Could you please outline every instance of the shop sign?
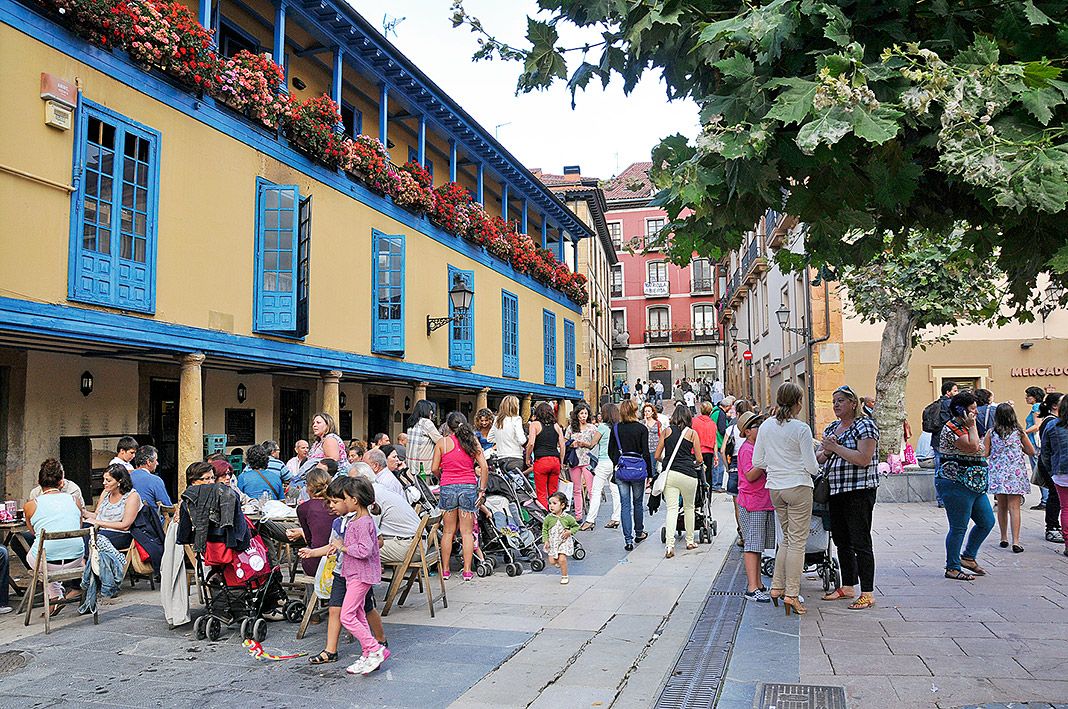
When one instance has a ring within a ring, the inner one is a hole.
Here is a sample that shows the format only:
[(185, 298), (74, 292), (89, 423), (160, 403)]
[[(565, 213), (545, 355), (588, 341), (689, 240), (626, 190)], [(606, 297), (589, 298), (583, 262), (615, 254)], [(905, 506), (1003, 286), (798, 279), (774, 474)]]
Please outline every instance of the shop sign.
[(1068, 374), (1068, 367), (1039, 367), (1037, 368), (1012, 368), (1010, 371), (1010, 377), (1032, 377), (1037, 376), (1041, 377), (1048, 376), (1063, 376)]
[(669, 295), (669, 283), (666, 281), (647, 282), (644, 283), (644, 294), (647, 296), (665, 296)]
[(650, 371), (663, 371), (670, 370), (671, 366), (670, 360), (664, 359), (655, 359), (650, 361)]

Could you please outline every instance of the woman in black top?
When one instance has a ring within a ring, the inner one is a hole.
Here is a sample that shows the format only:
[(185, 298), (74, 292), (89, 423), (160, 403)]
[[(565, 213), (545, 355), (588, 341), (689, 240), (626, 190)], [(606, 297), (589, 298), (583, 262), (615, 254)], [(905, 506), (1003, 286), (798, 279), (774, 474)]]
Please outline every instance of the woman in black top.
[(623, 400), (619, 407), (621, 422), (613, 429), (609, 443), (608, 452), (614, 466), (618, 466), (621, 455), (625, 452), (629, 456), (640, 457), (646, 467), (646, 477), (631, 481), (625, 481), (616, 476), (616, 484), (621, 497), (622, 528), (627, 552), (632, 550), (634, 543), (643, 541), (649, 536), (644, 530), (643, 509), (645, 486), (648, 475), (649, 441), (649, 429), (637, 420), (638, 406), (634, 399)]
[(664, 470), (661, 474), (665, 475), (664, 498), (666, 502), (666, 533), (667, 537), (666, 558), (673, 558), (680, 495), (683, 503), (685, 532), (688, 551), (697, 548), (694, 538), (695, 516), (695, 499), (700, 468), (694, 451), (701, 451), (699, 434), (691, 428), (691, 413), (688, 407), (680, 406), (675, 408), (670, 420), (670, 425), (665, 431), (656, 449), (656, 457), (662, 461)]
[(537, 498), (544, 508), (548, 510), (548, 498), (557, 491), (564, 453), (564, 440), (563, 433), (556, 420), (552, 405), (543, 401), (536, 405), (528, 435), (526, 452), (528, 459), (532, 461)]

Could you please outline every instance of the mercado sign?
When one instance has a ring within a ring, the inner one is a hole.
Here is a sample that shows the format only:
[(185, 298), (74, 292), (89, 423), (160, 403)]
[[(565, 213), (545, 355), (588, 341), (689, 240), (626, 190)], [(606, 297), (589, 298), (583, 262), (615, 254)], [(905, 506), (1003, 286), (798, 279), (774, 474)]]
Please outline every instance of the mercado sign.
[(1011, 377), (1055, 376), (1068, 375), (1068, 366), (1064, 367), (1049, 367), (1027, 368), (1013, 368), (1009, 371)]

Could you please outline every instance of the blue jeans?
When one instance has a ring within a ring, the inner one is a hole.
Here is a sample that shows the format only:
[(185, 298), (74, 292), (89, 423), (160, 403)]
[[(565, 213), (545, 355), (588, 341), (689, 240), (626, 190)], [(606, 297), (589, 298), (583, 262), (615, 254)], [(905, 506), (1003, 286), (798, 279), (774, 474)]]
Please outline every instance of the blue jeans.
[[(949, 531), (946, 537), (946, 569), (961, 571), (961, 556), (974, 560), (978, 554), (979, 548), (994, 526), (995, 518), (987, 495), (975, 492), (955, 481), (937, 478), (935, 485), (943, 500), (949, 524)], [(968, 533), (968, 520), (975, 524)], [(967, 541), (962, 552), (966, 531)]]
[(627, 545), (633, 543), (635, 536), (644, 532), (643, 508), (645, 485), (645, 479), (629, 482), (616, 479), (616, 485), (620, 495), (621, 507), (621, 519), (624, 538)]
[(726, 486), (724, 477), (725, 469), (718, 453), (715, 452), (713, 465), (708, 472), (708, 476), (711, 481), (712, 488), (717, 489), (722, 489)]
[[(936, 477), (939, 473), (941, 468), (941, 455), (937, 448), (933, 448), (934, 458), (934, 468)], [(944, 505), (941, 489), (940, 489), (936, 483), (935, 487), (937, 504), (940, 506)]]

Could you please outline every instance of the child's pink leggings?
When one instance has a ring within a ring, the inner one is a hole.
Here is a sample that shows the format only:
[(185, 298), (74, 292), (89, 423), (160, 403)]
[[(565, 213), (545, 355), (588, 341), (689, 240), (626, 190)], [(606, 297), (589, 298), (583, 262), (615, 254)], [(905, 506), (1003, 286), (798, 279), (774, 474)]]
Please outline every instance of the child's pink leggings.
[(360, 642), (364, 656), (379, 649), (379, 644), (369, 627), (364, 609), (365, 597), (371, 585), (354, 579), (346, 579), (346, 592), (341, 610), (340, 623)]

